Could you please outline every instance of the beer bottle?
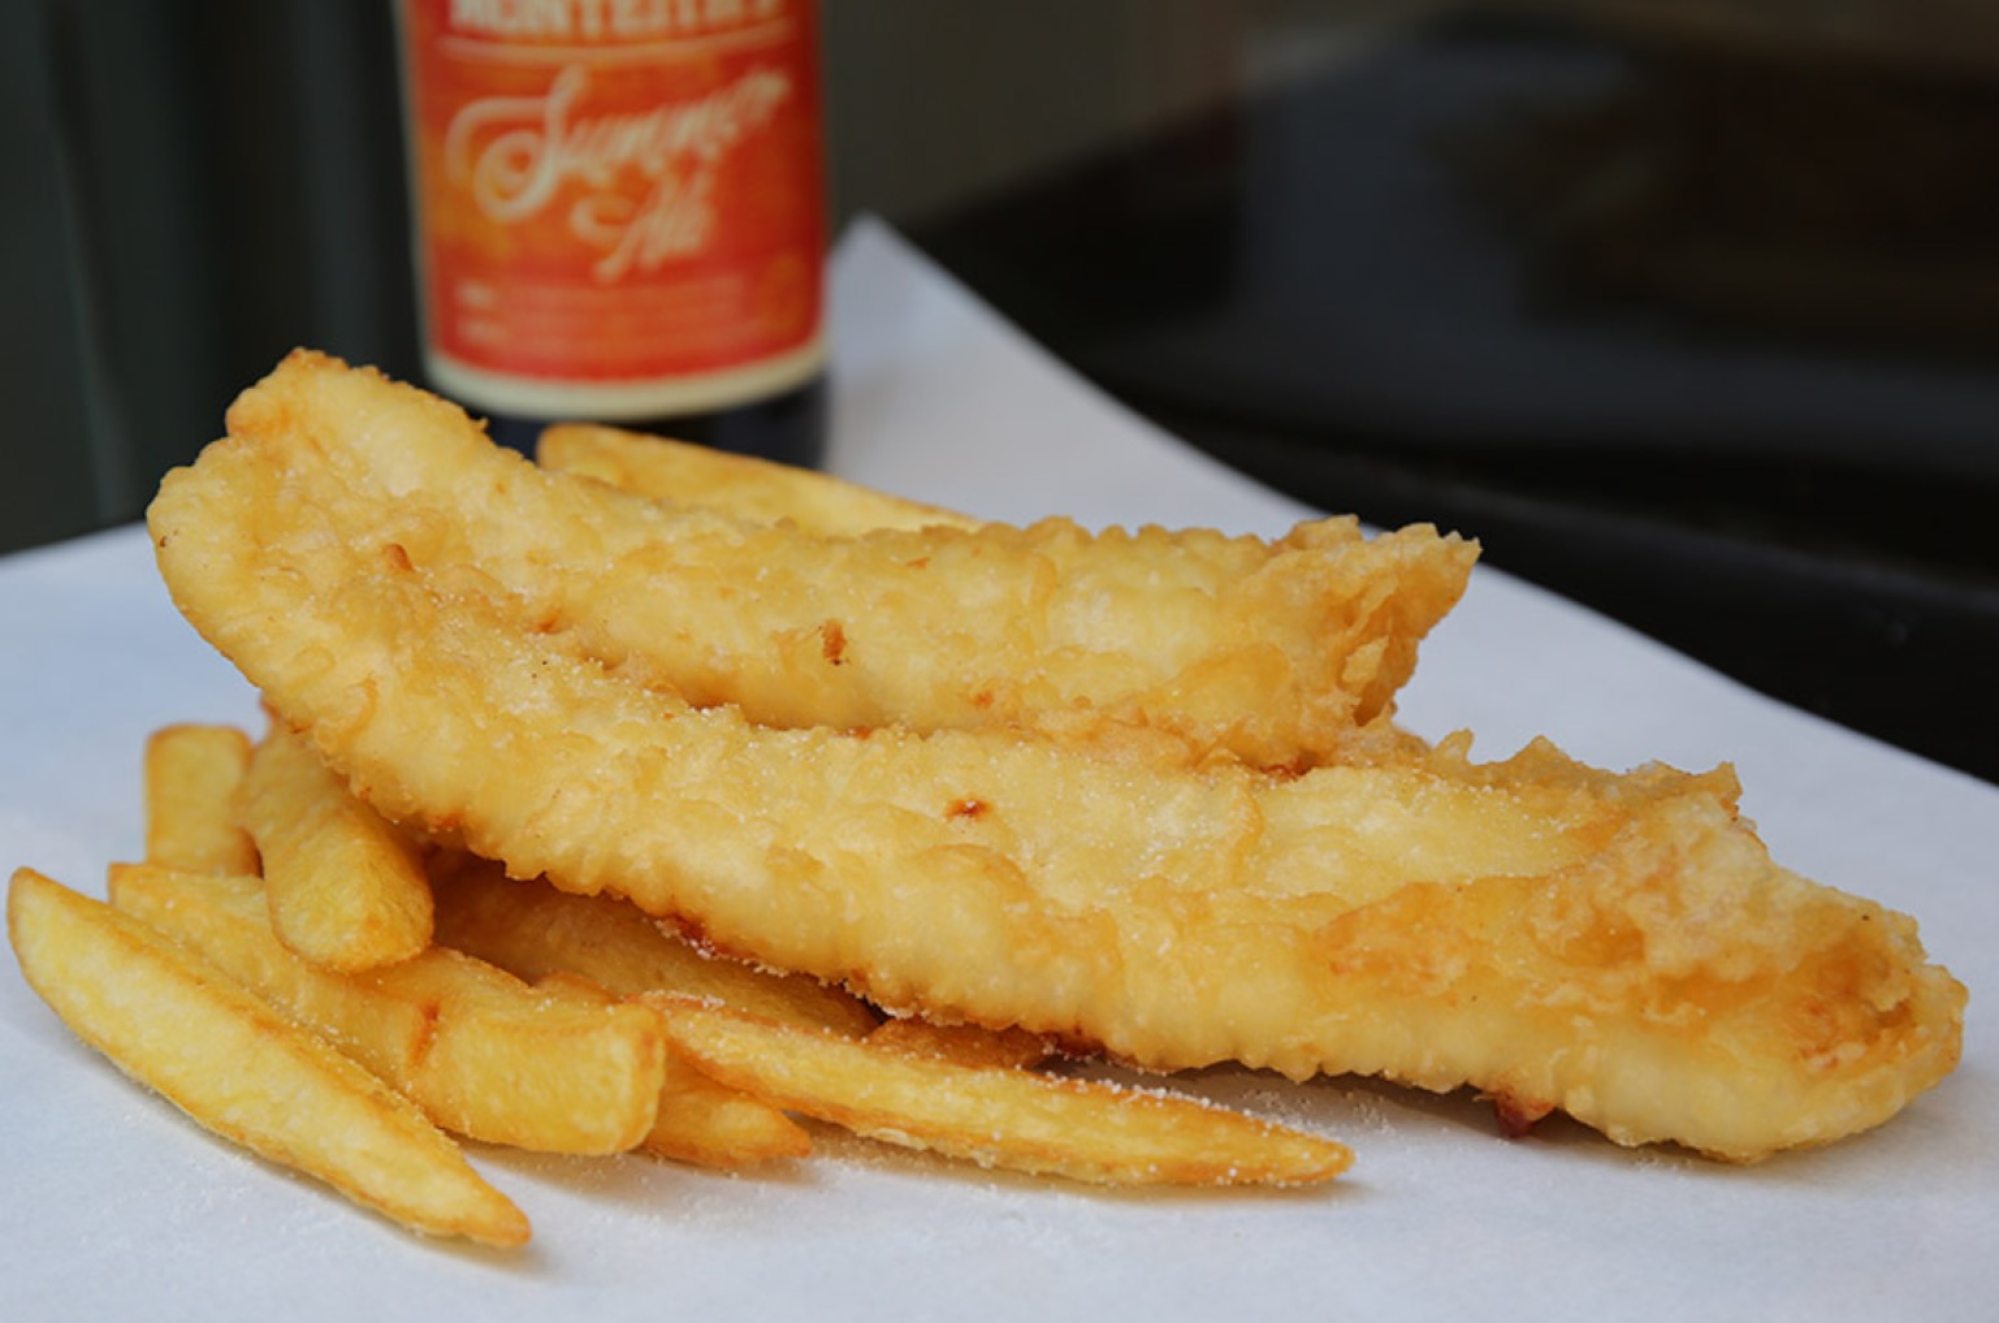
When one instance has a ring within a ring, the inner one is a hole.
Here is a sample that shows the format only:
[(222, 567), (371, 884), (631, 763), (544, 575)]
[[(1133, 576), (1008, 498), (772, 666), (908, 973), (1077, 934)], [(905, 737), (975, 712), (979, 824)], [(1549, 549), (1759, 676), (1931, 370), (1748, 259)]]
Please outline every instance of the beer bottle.
[(528, 451), (545, 421), (600, 421), (793, 463), (814, 464), (822, 454), (825, 410), (823, 315), (824, 189), (816, 18), (811, 0), (398, 0), (416, 257), (426, 370), (433, 387), (487, 418), (495, 439)]

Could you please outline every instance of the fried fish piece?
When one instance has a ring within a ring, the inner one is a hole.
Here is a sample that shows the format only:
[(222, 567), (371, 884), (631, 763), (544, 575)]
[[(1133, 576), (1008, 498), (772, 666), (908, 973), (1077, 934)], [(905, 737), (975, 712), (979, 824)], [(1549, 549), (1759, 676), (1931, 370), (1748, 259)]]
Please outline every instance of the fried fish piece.
[(900, 498), (819, 472), (601, 425), (560, 424), (544, 429), (537, 444), (536, 460), (543, 469), (585, 476), (632, 493), (680, 505), (708, 507), (745, 520), (768, 524), (788, 519), (806, 532), (834, 536), (857, 536), (878, 529), (916, 530), (936, 526), (973, 529), (982, 522), (957, 512)]
[(715, 946), (850, 986), (888, 1007), (1100, 1044), (1118, 1058), (1163, 1070), (1233, 1060), (1302, 1078), (1318, 1072), (1370, 1072), (1439, 1091), (1470, 1083), (1525, 1113), (1555, 1106), (1627, 1144), (1669, 1139), (1737, 1161), (1840, 1137), (1882, 1122), (1949, 1071), (1959, 1055), (1963, 987), (1924, 957), (1912, 920), (1781, 870), (1735, 811), (1733, 775), (1594, 771), (1539, 745), (1502, 764), (1472, 765), (1459, 748), (1279, 777), (1241, 766), (1106, 757), (994, 731), (768, 730), (728, 707), (705, 710), (606, 670), (571, 638), (537, 633), (531, 605), (467, 591), (443, 563), (422, 571), (389, 539), (332, 532), (307, 473), (260, 429), (169, 475), (148, 515), (165, 581), (188, 618), (388, 817), (458, 834), (473, 851), (573, 892), (624, 894), (648, 912), (696, 925)]
[(1114, 737), (1133, 728), (1164, 732), (1201, 755), (1219, 749), (1267, 766), (1324, 759), (1354, 727), (1382, 715), (1414, 666), (1419, 639), (1459, 600), (1477, 549), (1422, 525), (1366, 540), (1352, 518), (1303, 523), (1276, 543), (1204, 530), (1089, 533), (1069, 521), (816, 537), (791, 524), (751, 524), (712, 510), (671, 507), (536, 466), (490, 442), (457, 406), (323, 356), (297, 352), (230, 408), (229, 432), (315, 474), (310, 496), (333, 526), (381, 535), (419, 566), (461, 565), (522, 602), (544, 630), (576, 630), (593, 653), (636, 678), (682, 694), (694, 705), (738, 704), (752, 721), (779, 727), (903, 725), (922, 730), (1002, 726)]

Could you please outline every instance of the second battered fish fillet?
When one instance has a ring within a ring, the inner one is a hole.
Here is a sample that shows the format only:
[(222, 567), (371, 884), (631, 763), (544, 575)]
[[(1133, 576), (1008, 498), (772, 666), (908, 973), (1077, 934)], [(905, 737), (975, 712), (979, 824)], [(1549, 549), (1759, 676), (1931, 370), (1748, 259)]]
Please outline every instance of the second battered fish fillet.
[(1963, 987), (1925, 959), (1911, 920), (1781, 870), (1733, 809), (1733, 778), (1654, 769), (1612, 777), (1537, 747), (1502, 765), (1474, 766), (1455, 751), (1279, 778), (1229, 763), (1196, 768), (1094, 755), (992, 731), (846, 733), (758, 728), (732, 708), (704, 710), (605, 670), (568, 637), (535, 633), (533, 611), (464, 577), (420, 571), (400, 545), (350, 534), (313, 507), (310, 481), (258, 436), (211, 445), (194, 468), (170, 474), (148, 515), (164, 577), (180, 609), (379, 810), (576, 893), (612, 892), (702, 933), (718, 948), (850, 985), (892, 1008), (1094, 1042), (1127, 1061), (1164, 1070), (1233, 1060), (1298, 1076), (1367, 1072), (1442, 1091), (1467, 1083), (1500, 1097), (1516, 1117), (1559, 1107), (1623, 1143), (1669, 1140), (1741, 1161), (1875, 1126), (1949, 1071), (1959, 1052)]
[(894, 723), (924, 730), (1000, 726), (1058, 731), (1073, 738), (1134, 728), (1165, 733), (1201, 756), (1219, 750), (1270, 766), (1323, 760), (1357, 727), (1383, 714), (1415, 663), (1418, 642), (1461, 596), (1476, 548), (1423, 525), (1365, 540), (1351, 518), (1303, 523), (1277, 543), (1201, 530), (1088, 533), (1070, 522), (878, 531), (859, 537), (816, 537), (791, 524), (759, 525), (700, 508), (674, 508), (536, 466), (492, 443), (456, 406), (366, 370), (300, 351), (230, 408), (229, 431), (326, 478), (314, 493), (334, 520), (380, 532), (421, 564), (471, 563), (538, 614), (542, 628), (578, 630), (598, 656), (701, 707), (730, 702), (764, 725), (860, 728)]

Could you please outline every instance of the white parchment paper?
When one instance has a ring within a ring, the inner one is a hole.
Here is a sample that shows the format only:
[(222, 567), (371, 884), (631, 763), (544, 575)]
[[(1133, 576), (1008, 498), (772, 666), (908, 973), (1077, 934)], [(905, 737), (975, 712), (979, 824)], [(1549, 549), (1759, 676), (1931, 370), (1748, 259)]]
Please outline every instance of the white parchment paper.
[[(0, 1318), (554, 1319), (1255, 1318), (1985, 1319), (1999, 1316), (1999, 1054), (1985, 1000), (1999, 979), (1999, 791), (1766, 700), (1584, 610), (1482, 568), (1466, 601), (1429, 642), (1401, 712), (1426, 735), (1470, 726), (1493, 758), (1542, 733), (1593, 763), (1737, 764), (1746, 808), (1783, 862), (1917, 915), (1929, 947), (1973, 989), (1963, 1067), (1944, 1085), (1876, 1134), (1739, 1171), (1666, 1150), (1624, 1151), (1558, 1119), (1524, 1142), (1503, 1142), (1480, 1104), (1339, 1079), (1301, 1087), (1245, 1072), (1208, 1071), (1186, 1087), (1342, 1136), (1359, 1152), (1353, 1175), (1327, 1190), (1281, 1194), (1108, 1195), (951, 1167), (826, 1135), (817, 1159), (779, 1176), (731, 1179), (645, 1159), (556, 1160), (475, 1147), (474, 1160), (534, 1218), (534, 1247), (513, 1257), (422, 1241), (212, 1139), (75, 1042), (4, 962), (0, 987)], [(1308, 512), (1189, 451), (1097, 395), (878, 225), (862, 223), (843, 242), (834, 269), (835, 472), (915, 497), (1010, 521), (1067, 511), (1091, 523), (1201, 524), (1273, 534)], [(139, 757), (145, 733), (172, 720), (257, 721), (253, 694), (177, 617), (158, 582), (143, 531), (131, 528), (0, 561), (0, 864), (28, 863), (98, 895), (106, 862), (140, 854)], [(1961, 717), (1999, 723), (1999, 703)]]

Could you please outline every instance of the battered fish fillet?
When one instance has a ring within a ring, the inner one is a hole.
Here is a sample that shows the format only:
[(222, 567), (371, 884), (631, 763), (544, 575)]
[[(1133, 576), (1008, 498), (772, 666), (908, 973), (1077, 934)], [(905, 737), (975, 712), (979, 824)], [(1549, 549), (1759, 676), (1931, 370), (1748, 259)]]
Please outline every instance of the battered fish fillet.
[(899, 498), (814, 471), (600, 425), (558, 424), (542, 431), (535, 454), (542, 469), (584, 476), (651, 499), (715, 509), (742, 519), (763, 523), (789, 519), (805, 532), (834, 536), (856, 536), (880, 529), (916, 530), (937, 525), (970, 530), (982, 522), (956, 512)]
[(1197, 767), (1091, 753), (993, 731), (843, 733), (757, 727), (732, 708), (701, 709), (612, 672), (466, 576), (423, 570), (399, 544), (351, 533), (314, 506), (319, 486), (259, 430), (168, 476), (149, 516), (163, 575), (183, 613), (382, 811), (575, 893), (619, 893), (730, 951), (853, 986), (890, 1008), (1092, 1042), (1135, 1064), (1167, 1070), (1233, 1060), (1303, 1078), (1322, 1071), (1374, 1073), (1438, 1091), (1473, 1084), (1521, 1119), (1558, 1107), (1625, 1144), (1668, 1139), (1738, 1161), (1877, 1125), (1950, 1070), (1959, 1052), (1963, 987), (1925, 959), (1911, 920), (1781, 870), (1735, 812), (1730, 774), (1597, 773), (1539, 745), (1501, 765), (1473, 766), (1454, 745), (1417, 757), (1276, 776), (1226, 762)]
[(529, 606), (545, 629), (577, 629), (595, 655), (698, 706), (735, 703), (755, 722), (782, 727), (903, 725), (922, 730), (1003, 726), (1115, 737), (1132, 728), (1163, 731), (1201, 756), (1217, 748), (1266, 765), (1306, 763), (1328, 755), (1355, 726), (1383, 714), (1415, 663), (1418, 641), (1461, 596), (1476, 548), (1422, 526), (1365, 540), (1352, 519), (1303, 524), (1278, 543), (1205, 531), (1089, 534), (1068, 521), (817, 537), (789, 524), (759, 525), (706, 509), (670, 507), (567, 475), (547, 473), (493, 443), (455, 406), (367, 371), (301, 351), (233, 405), (229, 432), (337, 477), (349, 493), (335, 520), (380, 530), (420, 564), (470, 563)]

